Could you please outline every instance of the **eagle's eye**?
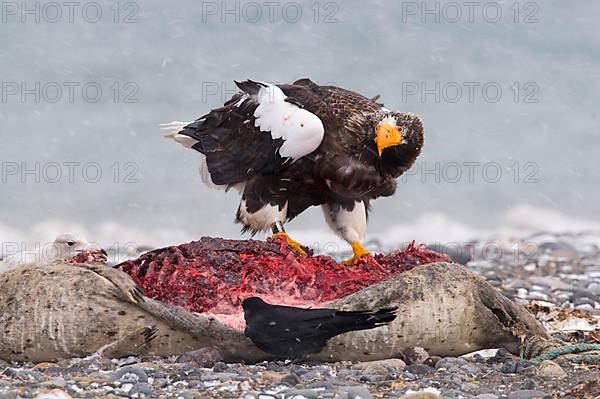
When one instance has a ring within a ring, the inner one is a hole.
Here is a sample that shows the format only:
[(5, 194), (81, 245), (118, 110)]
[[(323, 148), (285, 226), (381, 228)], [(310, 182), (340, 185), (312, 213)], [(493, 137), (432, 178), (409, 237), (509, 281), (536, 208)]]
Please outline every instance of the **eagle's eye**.
[(68, 241), (67, 244), (68, 246), (72, 246), (76, 244), (76, 242), (74, 241)]

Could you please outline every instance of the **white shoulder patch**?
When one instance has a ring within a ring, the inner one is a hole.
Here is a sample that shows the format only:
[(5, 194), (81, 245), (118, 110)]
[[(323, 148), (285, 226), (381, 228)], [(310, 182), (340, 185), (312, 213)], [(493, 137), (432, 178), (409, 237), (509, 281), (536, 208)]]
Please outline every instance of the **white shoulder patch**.
[(291, 103), (285, 101), (286, 97), (281, 88), (264, 82), (267, 86), (260, 89), (256, 99), (259, 104), (254, 113), (255, 121), (255, 126), (264, 132), (269, 132), (273, 139), (283, 138), (284, 142), (279, 151), (281, 156), (290, 158), (294, 161), (315, 151), (322, 142), (324, 135), (324, 127), (322, 121), (314, 114)]

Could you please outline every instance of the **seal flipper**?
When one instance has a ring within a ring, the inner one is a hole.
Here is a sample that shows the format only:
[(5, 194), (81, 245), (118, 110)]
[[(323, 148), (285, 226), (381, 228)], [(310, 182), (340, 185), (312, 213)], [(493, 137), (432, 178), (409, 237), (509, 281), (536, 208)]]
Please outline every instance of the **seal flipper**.
[(98, 352), (102, 357), (111, 358), (122, 357), (126, 352), (130, 355), (140, 355), (145, 353), (150, 347), (152, 342), (157, 336), (158, 330), (156, 326), (147, 326), (138, 328), (125, 336), (99, 350)]
[(141, 288), (131, 279), (129, 275), (117, 269), (116, 269), (102, 265), (80, 264), (76, 266), (85, 268), (93, 272), (102, 278), (109, 281), (114, 287), (115, 289), (110, 292), (117, 298), (123, 299), (130, 303), (137, 304), (144, 301), (144, 294)]

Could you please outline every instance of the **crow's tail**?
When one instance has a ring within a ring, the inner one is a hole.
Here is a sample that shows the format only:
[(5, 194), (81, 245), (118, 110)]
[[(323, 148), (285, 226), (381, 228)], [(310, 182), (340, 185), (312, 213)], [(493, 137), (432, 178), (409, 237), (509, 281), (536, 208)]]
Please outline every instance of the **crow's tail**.
[(340, 311), (336, 312), (333, 318), (328, 320), (324, 320), (321, 328), (328, 330), (336, 335), (351, 331), (371, 329), (390, 323), (396, 318), (396, 314), (397, 308), (385, 308), (375, 312), (365, 311)]

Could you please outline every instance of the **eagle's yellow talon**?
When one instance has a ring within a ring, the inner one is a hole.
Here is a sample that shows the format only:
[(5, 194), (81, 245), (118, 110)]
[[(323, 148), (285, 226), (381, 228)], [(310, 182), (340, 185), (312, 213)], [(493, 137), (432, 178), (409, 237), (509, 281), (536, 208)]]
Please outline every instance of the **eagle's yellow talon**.
[(287, 233), (283, 232), (280, 232), (273, 234), (273, 238), (279, 237), (283, 237), (287, 242), (287, 245), (299, 254), (303, 256), (307, 256), (307, 253), (304, 246), (298, 242), (292, 239)]
[(364, 257), (371, 256), (371, 253), (359, 242), (358, 241), (351, 243), (351, 245), (353, 250), (353, 254), (354, 254), (352, 258), (343, 262), (342, 263), (346, 265), (350, 265), (354, 264), (357, 260)]

